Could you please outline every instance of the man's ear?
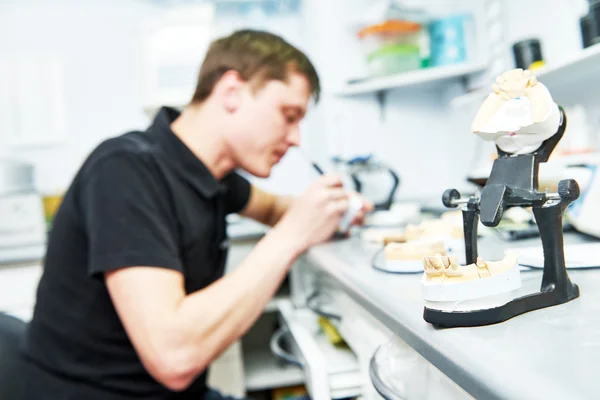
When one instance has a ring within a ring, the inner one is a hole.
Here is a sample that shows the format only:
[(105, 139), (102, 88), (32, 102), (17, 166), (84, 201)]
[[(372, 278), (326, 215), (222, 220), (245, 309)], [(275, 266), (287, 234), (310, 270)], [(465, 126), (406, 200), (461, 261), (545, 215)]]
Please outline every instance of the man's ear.
[(241, 93), (244, 82), (240, 75), (237, 71), (229, 70), (219, 80), (215, 86), (215, 90), (226, 112), (233, 113), (239, 109), (241, 102)]

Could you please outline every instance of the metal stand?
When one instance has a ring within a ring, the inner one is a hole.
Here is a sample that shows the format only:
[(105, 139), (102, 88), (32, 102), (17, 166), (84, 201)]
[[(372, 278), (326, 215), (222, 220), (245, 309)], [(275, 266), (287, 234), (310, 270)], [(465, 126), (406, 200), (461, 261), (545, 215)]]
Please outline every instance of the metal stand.
[(570, 281), (565, 265), (562, 226), (562, 219), (567, 206), (579, 197), (579, 187), (575, 179), (560, 180), (557, 194), (538, 192), (538, 179), (539, 163), (547, 161), (549, 156), (563, 135), (566, 127), (566, 118), (561, 107), (561, 121), (557, 133), (543, 143), (540, 148), (531, 154), (519, 155), (512, 155), (497, 148), (499, 157), (494, 163), (491, 174), (479, 198), (461, 199), (460, 193), (454, 189), (445, 190), (442, 201), (446, 207), (454, 208), (463, 203), (463, 221), (466, 257), (467, 264), (475, 263), (478, 255), (477, 242), (477, 229), (479, 218), (484, 226), (494, 227), (498, 225), (505, 209), (518, 206), (525, 207), (532, 207), (540, 234), (544, 253), (544, 269), (540, 292), (531, 294), (515, 299), (500, 307), (466, 312), (448, 312), (425, 308), (424, 319), (432, 324), (453, 327), (479, 326), (499, 323), (526, 312), (567, 302), (579, 297), (579, 287)]

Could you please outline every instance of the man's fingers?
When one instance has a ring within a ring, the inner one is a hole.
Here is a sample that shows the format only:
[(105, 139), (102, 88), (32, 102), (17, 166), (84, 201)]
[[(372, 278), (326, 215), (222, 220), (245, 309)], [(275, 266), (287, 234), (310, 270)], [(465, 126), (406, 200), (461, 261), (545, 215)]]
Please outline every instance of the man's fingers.
[(365, 212), (363, 211), (359, 211), (352, 222), (352, 225), (363, 225), (365, 220)]
[(345, 189), (335, 187), (337, 188), (334, 188), (328, 189), (327, 194), (327, 198), (331, 200), (335, 200), (348, 199), (348, 193)]
[(344, 214), (348, 209), (349, 205), (349, 201), (346, 199), (341, 199), (339, 200), (331, 201), (327, 207), (329, 212), (337, 214)]
[(322, 176), (319, 181), (321, 184), (327, 187), (341, 187), (343, 186), (343, 182), (341, 178), (338, 174), (334, 173), (327, 173)]
[(366, 213), (370, 212), (374, 210), (374, 206), (373, 202), (369, 200), (361, 194), (353, 191), (353, 195), (358, 197), (362, 202), (362, 210)]

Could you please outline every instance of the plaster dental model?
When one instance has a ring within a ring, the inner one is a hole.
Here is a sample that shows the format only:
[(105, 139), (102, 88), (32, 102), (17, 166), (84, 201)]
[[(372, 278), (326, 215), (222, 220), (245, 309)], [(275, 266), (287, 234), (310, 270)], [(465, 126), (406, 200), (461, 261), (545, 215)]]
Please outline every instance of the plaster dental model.
[(405, 230), (405, 236), (407, 241), (415, 240), (426, 237), (433, 237), (457, 239), (463, 239), (462, 220), (459, 225), (450, 219), (442, 218), (443, 219), (425, 220), (418, 225), (408, 225)]
[[(541, 164), (546, 162), (565, 133), (567, 122), (563, 109), (555, 104), (545, 87), (528, 71), (511, 70), (499, 77), (491, 95), (486, 99), (473, 124), (473, 131), (485, 139), (495, 141), (498, 156), (494, 161), (488, 179), (478, 195), (463, 196), (455, 189), (447, 189), (442, 196), (442, 203), (449, 208), (456, 208), (462, 205), (466, 266), (462, 267), (455, 260), (442, 256), (425, 258), (421, 284), (425, 305), (422, 319), (436, 326), (455, 327), (483, 326), (502, 322), (527, 312), (563, 304), (579, 297), (579, 287), (570, 281), (565, 265), (562, 223), (565, 211), (580, 195), (579, 184), (573, 179), (559, 180), (557, 193), (539, 191), (538, 171)], [(497, 227), (503, 219), (504, 211), (514, 207), (531, 207), (541, 239), (544, 257), (544, 268), (539, 291), (521, 290), (520, 272), (516, 255), (508, 252), (501, 262), (485, 262), (478, 258), (478, 223), (490, 228)]]
[(439, 240), (419, 240), (405, 243), (392, 242), (387, 244), (384, 249), (385, 263), (386, 269), (399, 271), (406, 270), (417, 272), (422, 268), (424, 257), (433, 254), (447, 255), (445, 243)]
[(492, 92), (484, 102), (474, 120), (472, 126), (472, 131), (477, 134), (485, 140), (495, 141), (497, 146), (505, 152), (513, 154), (526, 154), (531, 153), (538, 149), (544, 141), (552, 136), (557, 131), (560, 124), (561, 114), (558, 107), (554, 102), (548, 90), (529, 70), (514, 69), (505, 72), (496, 79), (497, 83), (492, 85)]
[(446, 250), (443, 241), (433, 240), (435, 241), (419, 240), (421, 241), (416, 241), (404, 243), (392, 242), (386, 245), (384, 251), (386, 260), (418, 260), (421, 264), (424, 258), (431, 254), (437, 254), (446, 255)]
[(521, 287), (520, 272), (516, 252), (507, 252), (501, 261), (488, 261), (478, 258), (476, 263), (465, 265), (460, 265), (455, 257), (450, 257), (439, 254), (423, 258), (424, 273), (421, 281), (423, 295), (427, 308), (440, 309), (452, 311), (463, 311), (477, 309), (483, 309), (503, 304), (513, 299), (512, 291)]
[(361, 239), (365, 242), (381, 244), (387, 244), (393, 242), (405, 242), (406, 240), (403, 229), (393, 228), (381, 229), (383, 228), (369, 228), (361, 231)]

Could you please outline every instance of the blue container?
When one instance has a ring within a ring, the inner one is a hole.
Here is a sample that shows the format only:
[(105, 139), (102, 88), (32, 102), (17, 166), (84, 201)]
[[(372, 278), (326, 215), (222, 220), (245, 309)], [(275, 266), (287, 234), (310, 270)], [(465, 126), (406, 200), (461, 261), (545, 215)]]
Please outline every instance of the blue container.
[(472, 18), (468, 15), (456, 15), (432, 21), (428, 27), (430, 39), (430, 66), (438, 66), (462, 63), (466, 61), (468, 56), (467, 47), (467, 25)]

